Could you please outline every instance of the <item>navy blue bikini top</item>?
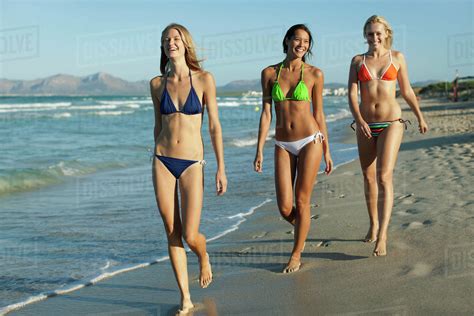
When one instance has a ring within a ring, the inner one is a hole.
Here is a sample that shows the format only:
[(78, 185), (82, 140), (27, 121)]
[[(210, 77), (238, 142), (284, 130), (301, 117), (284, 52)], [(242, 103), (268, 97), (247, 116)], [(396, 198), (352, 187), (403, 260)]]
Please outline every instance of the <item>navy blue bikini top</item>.
[(185, 103), (182, 110), (178, 110), (174, 104), (168, 92), (166, 87), (167, 83), (167, 76), (165, 76), (165, 87), (162, 96), (161, 100), (160, 109), (161, 114), (166, 115), (177, 113), (182, 113), (186, 115), (191, 115), (200, 114), (202, 111), (202, 106), (200, 101), (193, 86), (192, 82), (191, 69), (189, 73), (191, 88)]

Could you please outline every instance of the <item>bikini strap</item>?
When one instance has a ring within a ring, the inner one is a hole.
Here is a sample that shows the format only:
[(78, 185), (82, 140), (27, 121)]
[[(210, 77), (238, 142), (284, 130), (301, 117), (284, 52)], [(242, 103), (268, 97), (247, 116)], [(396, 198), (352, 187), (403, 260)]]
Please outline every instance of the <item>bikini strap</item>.
[(366, 55), (364, 52), (363, 57), (363, 64), (365, 64), (366, 59)]
[(302, 62), (301, 73), (301, 81), (304, 81), (303, 77), (304, 69), (304, 62)]
[(391, 50), (389, 50), (390, 63), (391, 65), (393, 61), (392, 58)]
[(277, 76), (277, 82), (279, 82), (279, 79), (280, 75), (284, 62), (282, 62), (279, 68)]
[(404, 120), (401, 118), (399, 118), (398, 121), (403, 124), (404, 124), (405, 128), (406, 131), (408, 127), (406, 123), (408, 122), (411, 126), (411, 122), (408, 120)]
[(167, 83), (168, 73), (166, 70), (164, 76), (165, 81), (165, 85), (164, 89), (166, 90), (167, 88)]
[(391, 121), (387, 121), (391, 123), (393, 122), (397, 122), (397, 121), (403, 124), (404, 124), (405, 128), (405, 130), (407, 130), (407, 126), (408, 127), (406, 123), (409, 123), (411, 126), (411, 122), (408, 120), (404, 120), (401, 118), (397, 119)]
[(192, 79), (191, 69), (189, 67), (189, 73), (191, 88), (193, 86)]
[(350, 125), (351, 128), (355, 131), (355, 130), (354, 126), (353, 126), (356, 122), (354, 119), (353, 121)]

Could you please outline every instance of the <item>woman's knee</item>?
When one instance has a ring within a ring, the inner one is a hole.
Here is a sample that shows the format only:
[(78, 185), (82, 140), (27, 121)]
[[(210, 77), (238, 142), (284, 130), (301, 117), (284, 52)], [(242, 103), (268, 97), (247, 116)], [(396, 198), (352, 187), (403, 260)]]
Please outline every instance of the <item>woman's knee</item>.
[(310, 206), (310, 197), (305, 195), (303, 196), (297, 196), (296, 201), (296, 209), (299, 214), (308, 210), (309, 210)]
[(293, 206), (292, 203), (286, 202), (282, 203), (279, 203), (278, 207), (279, 209), (280, 215), (285, 218), (286, 218), (290, 217), (293, 210)]
[(393, 171), (391, 170), (382, 170), (378, 172), (377, 177), (377, 182), (380, 187), (383, 188), (387, 187), (392, 185), (393, 177)]
[(362, 172), (363, 172), (364, 182), (369, 185), (376, 184), (377, 180), (376, 173), (374, 170), (370, 169), (363, 169)]
[(198, 239), (200, 234), (192, 232), (194, 233), (187, 232), (186, 234), (185, 232), (183, 236), (186, 243), (187, 243), (190, 248), (195, 248), (196, 244), (197, 246)]

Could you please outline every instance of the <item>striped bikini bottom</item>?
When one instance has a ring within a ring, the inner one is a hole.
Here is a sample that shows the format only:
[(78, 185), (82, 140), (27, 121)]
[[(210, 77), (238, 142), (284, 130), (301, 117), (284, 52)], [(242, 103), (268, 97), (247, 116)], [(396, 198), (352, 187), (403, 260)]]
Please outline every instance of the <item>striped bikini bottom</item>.
[[(400, 118), (395, 120), (390, 121), (376, 122), (368, 123), (369, 129), (370, 127), (372, 137), (378, 137), (383, 131), (385, 129), (391, 125), (392, 123), (397, 121), (405, 125), (405, 131), (407, 128), (407, 121), (410, 125), (412, 123), (408, 120), (404, 120)], [(355, 120), (351, 123), (351, 127), (355, 132), (355, 129), (353, 125), (356, 123)]]

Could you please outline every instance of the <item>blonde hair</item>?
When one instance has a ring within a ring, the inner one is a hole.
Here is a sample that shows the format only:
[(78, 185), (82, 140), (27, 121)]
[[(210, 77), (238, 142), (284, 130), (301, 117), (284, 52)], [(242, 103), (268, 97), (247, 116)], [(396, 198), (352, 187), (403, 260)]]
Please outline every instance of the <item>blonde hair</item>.
[(195, 49), (195, 45), (191, 35), (189, 31), (183, 26), (179, 24), (175, 23), (171, 23), (163, 30), (161, 38), (161, 49), (160, 70), (162, 74), (166, 73), (169, 60), (164, 51), (163, 42), (167, 34), (170, 29), (174, 29), (178, 31), (184, 44), (185, 50), (185, 60), (188, 67), (192, 70), (196, 71), (203, 70), (200, 64), (201, 60), (198, 60)]
[(370, 17), (369, 17), (365, 23), (363, 29), (363, 34), (364, 38), (368, 38), (366, 36), (366, 30), (369, 25), (375, 23), (379, 23), (383, 25), (385, 29), (387, 37), (384, 43), (384, 47), (388, 49), (390, 49), (392, 45), (393, 41), (393, 31), (390, 25), (384, 17), (378, 15), (374, 15)]

